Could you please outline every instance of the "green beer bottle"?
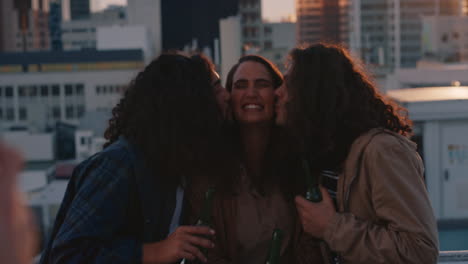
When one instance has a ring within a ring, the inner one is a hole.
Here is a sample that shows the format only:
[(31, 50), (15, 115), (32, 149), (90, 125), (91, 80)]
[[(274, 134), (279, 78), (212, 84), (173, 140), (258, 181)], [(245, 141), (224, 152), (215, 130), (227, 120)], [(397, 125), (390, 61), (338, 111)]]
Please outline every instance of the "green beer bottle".
[(310, 168), (309, 161), (305, 158), (302, 159), (302, 164), (304, 172), (306, 183), (307, 188), (306, 191), (305, 198), (309, 201), (317, 203), (322, 201), (322, 197), (317, 178), (312, 175)]
[(283, 237), (283, 232), (279, 229), (274, 229), (272, 236), (272, 238), (268, 254), (265, 264), (279, 264), (280, 262), (281, 249), (281, 245)]
[[(211, 187), (205, 193), (204, 201), (202, 207), (199, 217), (196, 223), (195, 222), (195, 226), (203, 226), (210, 227), (211, 225), (211, 215), (213, 204), (213, 198), (215, 193), (215, 189)], [(198, 264), (203, 262), (197, 259), (194, 260), (184, 259), (179, 263), (182, 264)], [(205, 248), (201, 248), (201, 252), (206, 256), (207, 251)]]

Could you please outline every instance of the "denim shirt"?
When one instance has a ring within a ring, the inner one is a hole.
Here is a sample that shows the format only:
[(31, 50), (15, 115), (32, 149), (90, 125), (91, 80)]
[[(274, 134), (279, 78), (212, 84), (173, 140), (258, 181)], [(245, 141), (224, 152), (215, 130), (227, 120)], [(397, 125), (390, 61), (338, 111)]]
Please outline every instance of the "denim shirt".
[(166, 238), (169, 232), (169, 228), (176, 204), (176, 190), (158, 185), (157, 178), (146, 169), (141, 158), (133, 146), (124, 138), (121, 138), (105, 149), (79, 164), (75, 169), (69, 183), (48, 242), (43, 252), (40, 263), (141, 263), (143, 244), (162, 240)]

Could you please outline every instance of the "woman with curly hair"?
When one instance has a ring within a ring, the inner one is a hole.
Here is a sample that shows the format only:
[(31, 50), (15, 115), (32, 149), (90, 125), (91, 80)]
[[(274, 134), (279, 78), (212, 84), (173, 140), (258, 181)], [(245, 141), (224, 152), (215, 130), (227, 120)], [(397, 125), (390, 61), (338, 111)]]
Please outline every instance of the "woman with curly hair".
[(219, 79), (210, 62), (200, 56), (189, 57), (177, 54), (163, 54), (149, 64), (130, 84), (123, 97), (113, 111), (105, 137), (108, 141), (103, 150), (81, 163), (74, 171), (56, 219), (48, 245), (42, 256), (41, 263), (172, 263), (184, 258), (206, 260), (199, 248), (211, 248), (214, 244), (207, 238), (215, 233), (206, 227), (179, 226), (184, 217), (184, 191), (190, 183), (201, 177), (208, 177), (218, 174), (221, 170), (218, 160), (222, 154), (223, 146), (220, 136), (227, 102), (230, 98), (224, 88), (219, 85)]
[(286, 126), (291, 133), (302, 156), (309, 159), (314, 174), (322, 183), (322, 202), (311, 203), (300, 196), (296, 196), (296, 206), (306, 233), (325, 242), (322, 252), (328, 263), (436, 263), (438, 252), (438, 241), (436, 223), (424, 184), (422, 160), (416, 151), (416, 145), (407, 138), (412, 134), (411, 122), (407, 117), (407, 111), (381, 95), (358, 64), (354, 62), (344, 48), (327, 44), (316, 44), (303, 49), (294, 49), (291, 53), (291, 62), (283, 86), (277, 90), (277, 123)]

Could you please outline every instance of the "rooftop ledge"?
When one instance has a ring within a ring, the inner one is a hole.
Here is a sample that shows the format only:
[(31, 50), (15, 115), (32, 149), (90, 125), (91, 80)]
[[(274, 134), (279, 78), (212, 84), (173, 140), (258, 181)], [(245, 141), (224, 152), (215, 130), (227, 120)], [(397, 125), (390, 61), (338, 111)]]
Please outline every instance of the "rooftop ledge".
[(438, 263), (443, 263), (447, 264), (452, 263), (460, 264), (464, 263), (468, 264), (468, 250), (464, 250), (460, 251), (441, 251), (439, 255), (439, 259)]

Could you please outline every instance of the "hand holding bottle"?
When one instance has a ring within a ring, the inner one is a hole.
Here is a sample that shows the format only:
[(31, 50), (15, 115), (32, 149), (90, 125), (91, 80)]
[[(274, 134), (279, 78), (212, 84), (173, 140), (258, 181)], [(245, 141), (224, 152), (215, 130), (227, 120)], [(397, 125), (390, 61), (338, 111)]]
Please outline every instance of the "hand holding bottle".
[(332, 199), (325, 188), (322, 187), (320, 188), (323, 199), (321, 202), (311, 202), (305, 199), (301, 196), (296, 196), (295, 200), (296, 206), (304, 231), (308, 234), (319, 239), (323, 239), (323, 235), (326, 228), (336, 214), (335, 206), (334, 205)]
[(215, 231), (208, 227), (198, 226), (180, 226), (166, 239), (162, 241), (154, 243), (146, 244), (143, 247), (143, 263), (152, 263), (157, 264), (174, 263), (183, 258), (191, 260), (199, 259), (206, 263), (206, 256), (204, 256), (200, 248), (213, 248), (214, 245), (210, 239), (206, 238), (214, 235)]

